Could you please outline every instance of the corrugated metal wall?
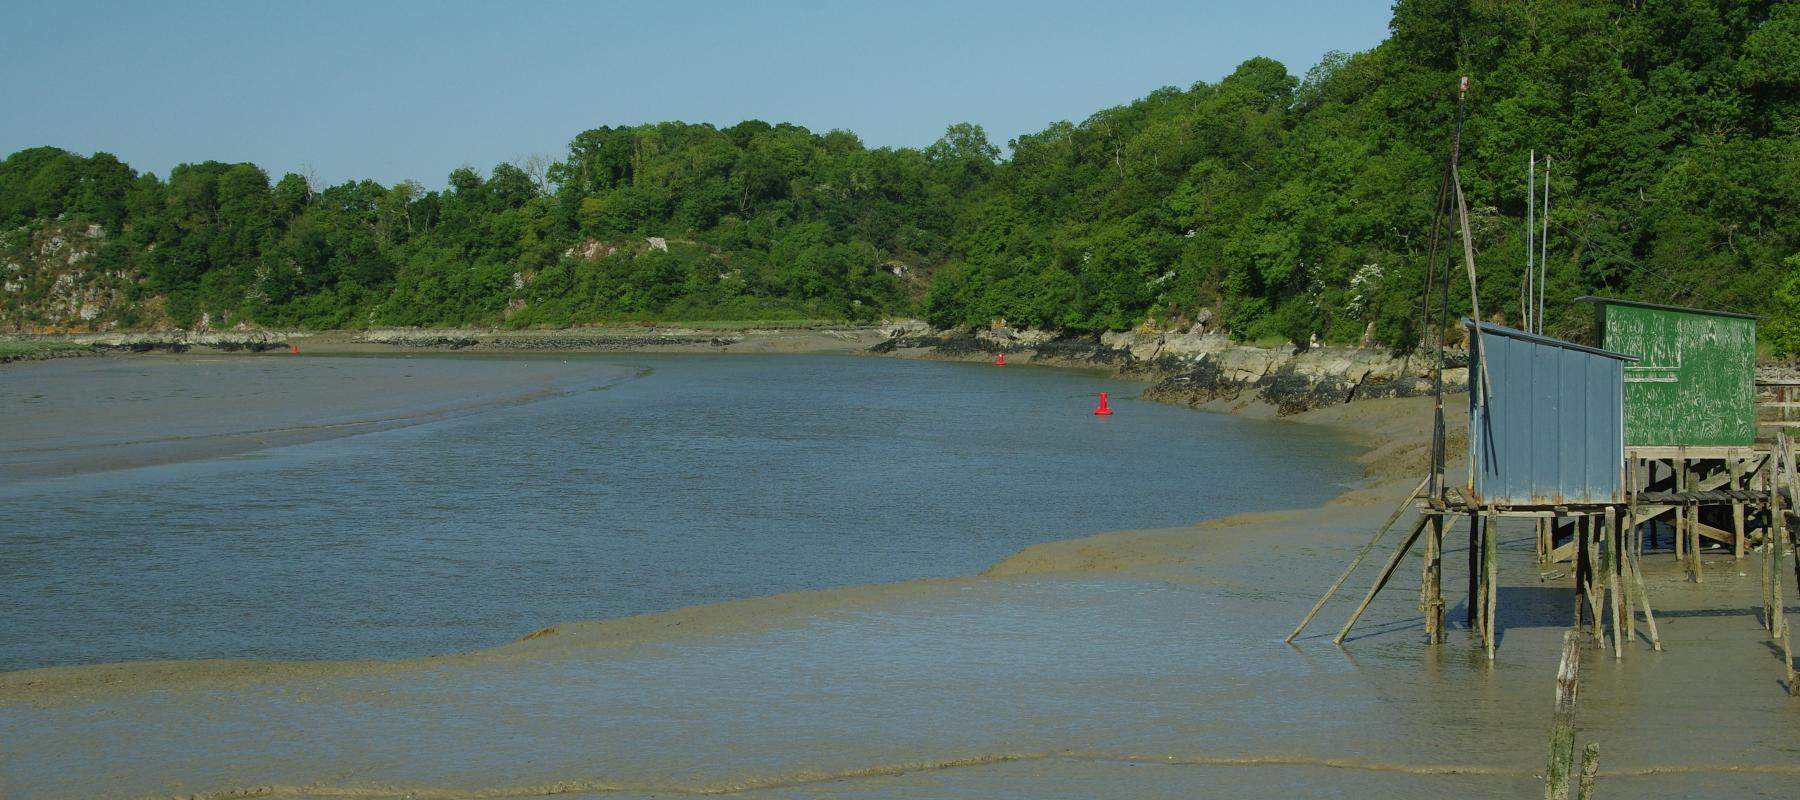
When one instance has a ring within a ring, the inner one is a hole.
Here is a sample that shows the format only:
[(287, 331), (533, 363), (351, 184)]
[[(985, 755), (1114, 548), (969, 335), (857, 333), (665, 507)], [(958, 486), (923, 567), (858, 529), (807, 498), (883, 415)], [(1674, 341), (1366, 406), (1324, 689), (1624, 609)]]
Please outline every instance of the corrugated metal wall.
[[(1547, 338), (1492, 324), (1482, 324), (1479, 346), (1485, 350), (1490, 387), (1484, 404), (1479, 386), (1471, 387), (1469, 453), (1474, 470), (1469, 495), (1473, 503), (1517, 506), (1623, 502), (1624, 454), (1623, 407), (1623, 367), (1630, 357)], [(1471, 374), (1477, 373), (1477, 358), (1471, 358)]]
[(1672, 308), (1643, 306), (1597, 299), (1602, 344), (1606, 349), (1638, 356), (1640, 361), (1625, 368), (1626, 441), (1632, 445), (1710, 445), (1749, 446), (1755, 437), (1754, 400), (1755, 319), (1742, 316)]

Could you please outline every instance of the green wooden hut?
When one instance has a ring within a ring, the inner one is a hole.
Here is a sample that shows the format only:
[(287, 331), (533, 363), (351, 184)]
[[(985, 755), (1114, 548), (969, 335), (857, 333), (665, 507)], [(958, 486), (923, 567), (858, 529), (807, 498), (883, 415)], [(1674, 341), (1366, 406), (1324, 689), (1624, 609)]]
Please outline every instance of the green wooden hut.
[(1638, 362), (1624, 366), (1625, 439), (1628, 447), (1732, 447), (1752, 445), (1755, 437), (1754, 378), (1755, 315), (1661, 305), (1599, 297), (1581, 297), (1576, 302), (1592, 302), (1596, 308), (1596, 329), (1602, 349), (1638, 356)]

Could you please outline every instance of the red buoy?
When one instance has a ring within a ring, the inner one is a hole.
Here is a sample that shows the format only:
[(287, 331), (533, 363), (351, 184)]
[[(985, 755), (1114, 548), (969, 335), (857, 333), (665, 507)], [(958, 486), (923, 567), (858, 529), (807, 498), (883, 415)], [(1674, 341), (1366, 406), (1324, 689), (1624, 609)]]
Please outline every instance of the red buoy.
[(1004, 356), (1004, 352), (998, 354), (995, 364), (997, 366), (1005, 366), (1006, 362)]
[(1108, 405), (1108, 394), (1105, 392), (1099, 392), (1099, 405), (1092, 413), (1096, 415), (1112, 415), (1112, 411)]
[(290, 354), (299, 354), (298, 348), (296, 344), (290, 344)]

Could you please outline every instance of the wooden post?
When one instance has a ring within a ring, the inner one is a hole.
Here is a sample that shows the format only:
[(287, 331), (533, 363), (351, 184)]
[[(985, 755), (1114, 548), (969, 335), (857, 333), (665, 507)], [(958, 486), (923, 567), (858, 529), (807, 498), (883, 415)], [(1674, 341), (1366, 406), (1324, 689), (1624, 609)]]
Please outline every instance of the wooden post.
[(1443, 539), (1441, 523), (1435, 514), (1433, 520), (1427, 524), (1424, 559), (1420, 588), (1420, 606), (1425, 618), (1424, 623), (1428, 642), (1437, 643), (1443, 639), (1444, 605), (1441, 583), (1442, 577), (1442, 555)]
[(1385, 565), (1365, 597), (1333, 640), (1335, 644), (1342, 644), (1348, 633), (1387, 582), (1427, 524), (1427, 517), (1421, 517)]
[(1290, 643), (1307, 627), (1315, 616), (1342, 585), (1380, 540), (1413, 503), (1419, 494), (1432, 479), (1429, 475), (1405, 497), (1367, 544), (1364, 545), (1350, 564), (1312, 608), (1301, 622), (1283, 641)]
[(1579, 800), (1592, 800), (1597, 774), (1600, 748), (1598, 742), (1590, 742), (1584, 747), (1577, 796)]
[(1632, 563), (1635, 556), (1630, 547), (1631, 533), (1635, 527), (1635, 495), (1632, 495), (1632, 502), (1625, 507), (1619, 535), (1620, 545), (1619, 557), (1620, 581), (1620, 593), (1616, 601), (1622, 607), (1623, 629), (1621, 633), (1627, 643), (1636, 640), (1635, 592), (1631, 579)]
[(1568, 800), (1575, 731), (1574, 727), (1580, 665), (1579, 633), (1572, 630), (1565, 632), (1558, 670), (1555, 696), (1556, 702), (1549, 742), (1548, 764), (1545, 776), (1545, 800)]
[(1603, 532), (1599, 517), (1595, 515), (1588, 515), (1588, 533), (1586, 545), (1589, 549), (1589, 589), (1588, 593), (1589, 611), (1592, 622), (1592, 634), (1604, 649), (1606, 642), (1606, 628), (1604, 622), (1604, 610), (1606, 606), (1606, 574), (1609, 570), (1601, 544)]
[(1591, 566), (1589, 559), (1587, 516), (1577, 516), (1574, 521), (1576, 546), (1573, 572), (1575, 583), (1575, 591), (1573, 615), (1571, 627), (1579, 630), (1583, 624), (1583, 608), (1590, 590), (1591, 574)]
[(1623, 645), (1627, 628), (1621, 608), (1628, 609), (1621, 592), (1622, 549), (1621, 545), (1622, 535), (1617, 523), (1617, 507), (1609, 506), (1605, 509), (1604, 526), (1608, 587), (1612, 598), (1611, 611), (1615, 660), (1623, 657)]
[[(1743, 501), (1734, 497), (1732, 505), (1734, 538), (1734, 557), (1740, 560), (1745, 557), (1746, 537), (1746, 515)], [(1733, 492), (1743, 490), (1743, 461), (1734, 454), (1725, 461), (1730, 474), (1729, 485)]]
[[(1691, 500), (1685, 504), (1686, 526), (1688, 536), (1687, 547), (1691, 562), (1691, 576), (1694, 583), (1704, 583), (1704, 569), (1702, 557), (1702, 542), (1699, 531), (1699, 501)], [(1691, 462), (1684, 458), (1688, 490), (1697, 491), (1700, 485), (1700, 474), (1697, 461)]]
[(1490, 508), (1482, 539), (1483, 544), (1484, 622), (1483, 626), (1487, 655), (1490, 662), (1494, 660), (1497, 641), (1497, 622), (1498, 562), (1497, 543), (1498, 537), (1497, 512)]
[[(1678, 561), (1683, 561), (1686, 557), (1685, 549), (1686, 545), (1686, 523), (1685, 508), (1677, 508), (1671, 516), (1671, 525), (1673, 532), (1673, 544), (1675, 556)], [(1673, 479), (1676, 493), (1686, 492), (1686, 479), (1687, 475), (1684, 458), (1672, 460)]]
[(1485, 637), (1486, 611), (1486, 595), (1482, 557), (1484, 540), (1487, 534), (1483, 518), (1477, 510), (1471, 510), (1469, 517), (1470, 526), (1468, 556), (1468, 590), (1466, 606), (1466, 621), (1472, 631), (1479, 637)]
[(1764, 484), (1767, 491), (1767, 523), (1763, 532), (1762, 550), (1763, 554), (1762, 575), (1763, 603), (1763, 622), (1765, 629), (1773, 633), (1775, 629), (1774, 616), (1774, 581), (1778, 574), (1778, 566), (1775, 561), (1774, 555), (1781, 517), (1780, 502), (1775, 482), (1771, 480), (1765, 480)]

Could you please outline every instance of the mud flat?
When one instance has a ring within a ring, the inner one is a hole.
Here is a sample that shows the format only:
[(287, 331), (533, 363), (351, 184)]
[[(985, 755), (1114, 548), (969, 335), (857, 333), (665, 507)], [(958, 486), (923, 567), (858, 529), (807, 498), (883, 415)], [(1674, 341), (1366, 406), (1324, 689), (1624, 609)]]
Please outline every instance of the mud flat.
[(309, 358), (297, 362), (191, 353), (130, 359), (61, 361), (14, 365), (0, 376), (0, 479), (40, 478), (186, 461), (402, 427), (632, 379), (638, 370), (621, 366), (534, 359), (495, 359), (483, 370), (449, 369), (443, 361), (351, 358)]
[[(1058, 797), (1529, 796), (1539, 789), (1557, 651), (1568, 617), (1569, 579), (1531, 563), (1531, 531), (1503, 529), (1499, 659), (1491, 665), (1462, 630), (1441, 646), (1424, 646), (1403, 572), (1343, 649), (1328, 642), (1350, 601), (1329, 606), (1312, 634), (1287, 647), (1280, 639), (1411, 483), (1424, 448), (1426, 400), (1373, 400), (1298, 415), (1296, 423), (1346, 427), (1365, 439), (1371, 482), (1321, 508), (1241, 515), (1180, 528), (1121, 532), (1028, 548), (975, 577), (782, 595), (621, 620), (551, 626), (504, 647), (460, 655), (392, 662), (176, 662), (30, 670), (0, 675), (0, 796), (14, 797), (636, 797), (701, 794), (753, 797)], [(1603, 797), (1781, 797), (1799, 776), (1800, 708), (1786, 696), (1755, 617), (1755, 566), (1709, 557), (1707, 585), (1684, 584), (1670, 558), (1645, 559), (1667, 652), (1635, 643), (1623, 662), (1592, 655), (1584, 679), (1578, 737), (1603, 744)]]

